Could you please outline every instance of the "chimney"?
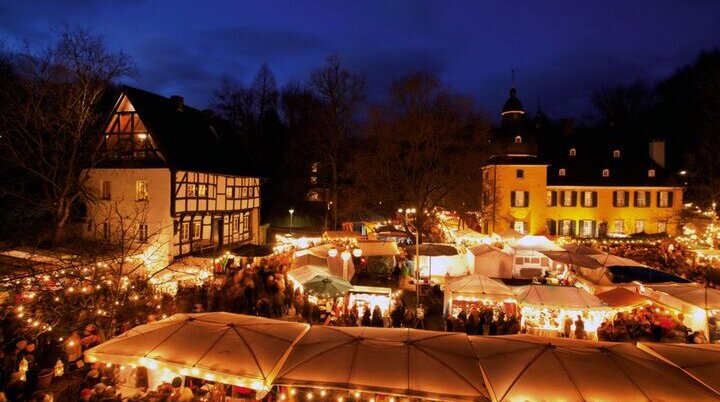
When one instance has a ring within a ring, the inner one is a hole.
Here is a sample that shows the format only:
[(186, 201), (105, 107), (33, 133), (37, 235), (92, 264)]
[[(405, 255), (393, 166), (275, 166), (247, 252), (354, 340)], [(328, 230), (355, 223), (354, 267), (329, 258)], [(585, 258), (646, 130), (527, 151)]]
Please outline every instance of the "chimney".
[(562, 119), (561, 120), (562, 132), (564, 136), (569, 136), (573, 134), (574, 134), (574, 120), (570, 118), (564, 118)]
[(177, 111), (183, 111), (184, 104), (184, 100), (182, 96), (174, 95), (170, 97), (170, 100), (173, 105)]
[(649, 142), (649, 156), (659, 165), (665, 169), (665, 140), (656, 139)]

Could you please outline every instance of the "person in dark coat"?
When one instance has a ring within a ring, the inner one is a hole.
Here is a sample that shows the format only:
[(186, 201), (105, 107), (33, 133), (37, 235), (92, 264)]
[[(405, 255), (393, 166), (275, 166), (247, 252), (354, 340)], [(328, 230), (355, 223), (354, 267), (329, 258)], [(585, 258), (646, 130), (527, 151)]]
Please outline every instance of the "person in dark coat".
[(376, 305), (373, 310), (372, 314), (371, 325), (374, 327), (383, 327), (383, 322), (382, 313), (379, 306)]
[(363, 314), (361, 322), (361, 326), (366, 327), (368, 327), (372, 325), (371, 314), (369, 308), (365, 308), (365, 310)]

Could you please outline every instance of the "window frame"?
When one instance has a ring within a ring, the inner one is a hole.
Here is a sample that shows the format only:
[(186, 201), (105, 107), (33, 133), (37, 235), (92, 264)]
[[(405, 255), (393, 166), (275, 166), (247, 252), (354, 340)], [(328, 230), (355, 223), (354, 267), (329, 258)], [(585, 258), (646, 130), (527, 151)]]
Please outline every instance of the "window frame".
[[(135, 200), (139, 202), (144, 201), (148, 201), (149, 197), (149, 188), (147, 180), (136, 180), (136, 189)], [(142, 189), (143, 191), (140, 190)]]
[(113, 183), (109, 180), (103, 180), (101, 183), (101, 199), (104, 200), (111, 200), (112, 198), (112, 187), (111, 183)]

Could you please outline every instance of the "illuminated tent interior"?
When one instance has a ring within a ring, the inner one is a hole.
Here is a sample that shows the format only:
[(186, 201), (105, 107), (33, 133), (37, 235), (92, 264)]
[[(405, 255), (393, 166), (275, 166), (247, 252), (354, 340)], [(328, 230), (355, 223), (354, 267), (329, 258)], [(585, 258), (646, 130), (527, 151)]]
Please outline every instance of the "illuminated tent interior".
[(628, 343), (592, 342), (559, 338), (548, 338), (525, 335), (509, 336), (471, 336), (470, 340), (478, 356), (493, 401), (649, 401), (720, 401), (720, 395), (688, 375), (681, 369), (643, 351)]
[(526, 286), (518, 287), (516, 291), (518, 302), (523, 305), (538, 307), (544, 307), (567, 308), (584, 310), (599, 309), (608, 309), (608, 306), (604, 304), (601, 300), (583, 289), (571, 286), (557, 286), (532, 284)]
[(444, 309), (446, 314), (453, 300), (459, 298), (470, 300), (481, 305), (485, 301), (494, 302), (498, 302), (510, 299), (514, 302), (516, 296), (512, 290), (504, 284), (481, 274), (475, 274), (453, 279), (445, 286), (444, 293)]
[[(329, 256), (330, 249), (338, 249), (331, 244), (326, 244), (295, 252), (292, 265), (293, 269), (309, 265), (326, 266), (332, 275), (343, 278), (343, 266), (344, 262), (341, 257), (341, 252), (339, 252), (333, 257)], [(352, 278), (354, 274), (355, 270), (352, 258), (347, 261), (348, 273), (348, 278)]]
[(646, 286), (644, 294), (662, 304), (673, 308), (685, 314), (686, 318), (686, 324), (694, 330), (699, 330), (704, 331), (709, 340), (711, 339), (708, 318), (709, 315), (715, 316), (716, 321), (720, 311), (720, 291), (713, 288), (709, 288), (697, 283), (664, 283), (662, 284), (650, 284)]

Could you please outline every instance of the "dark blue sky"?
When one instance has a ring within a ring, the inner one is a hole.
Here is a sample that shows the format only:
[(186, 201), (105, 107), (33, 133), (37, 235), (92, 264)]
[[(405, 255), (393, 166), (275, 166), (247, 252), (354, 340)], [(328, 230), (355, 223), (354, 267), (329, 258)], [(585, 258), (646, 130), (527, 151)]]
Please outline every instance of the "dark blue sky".
[(371, 99), (378, 99), (392, 79), (415, 69), (435, 70), (453, 88), (473, 96), (481, 108), (494, 115), (502, 106), (511, 82), (510, 71), (516, 69), (518, 95), (531, 112), (540, 100), (546, 113), (552, 117), (570, 116), (581, 117), (591, 111), (589, 96), (599, 86), (643, 80), (652, 83), (693, 60), (700, 50), (720, 46), (720, 0), (636, 1), (400, 1), (243, 1), (75, 0), (0, 0), (0, 35), (11, 47), (24, 39), (35, 45), (47, 41), (52, 27), (61, 22), (83, 25), (103, 35), (112, 48), (122, 50), (136, 59), (138, 76), (125, 82), (165, 95), (184, 94), (187, 103), (203, 109), (224, 75), (249, 83), (262, 62), (268, 62), (281, 86), (290, 80), (306, 80), (310, 71), (322, 64), (326, 55), (337, 52), (348, 66), (366, 75)]

